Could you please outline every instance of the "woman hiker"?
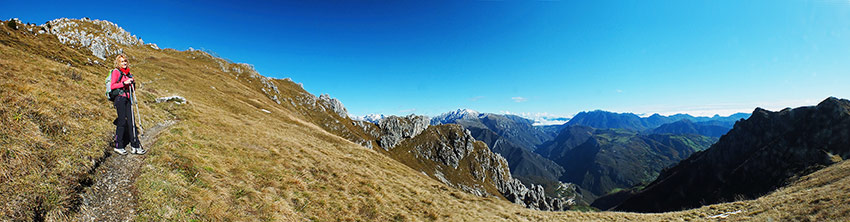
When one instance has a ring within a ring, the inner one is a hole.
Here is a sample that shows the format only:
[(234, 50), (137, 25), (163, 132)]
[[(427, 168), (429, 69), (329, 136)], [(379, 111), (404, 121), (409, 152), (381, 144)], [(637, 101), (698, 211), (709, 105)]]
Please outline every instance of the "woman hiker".
[(131, 84), (134, 88), (134, 78), (130, 72), (129, 63), (125, 55), (119, 54), (114, 61), (115, 68), (111, 74), (111, 84), (110, 89), (114, 90), (119, 88), (121, 93), (115, 97), (113, 102), (117, 112), (118, 116), (113, 122), (116, 126), (116, 130), (114, 140), (115, 146), (114, 151), (122, 155), (128, 154), (125, 148), (127, 144), (131, 144), (131, 152), (135, 154), (145, 154), (146, 152), (142, 147), (138, 138), (138, 130), (134, 123), (131, 102), (131, 92), (130, 90)]

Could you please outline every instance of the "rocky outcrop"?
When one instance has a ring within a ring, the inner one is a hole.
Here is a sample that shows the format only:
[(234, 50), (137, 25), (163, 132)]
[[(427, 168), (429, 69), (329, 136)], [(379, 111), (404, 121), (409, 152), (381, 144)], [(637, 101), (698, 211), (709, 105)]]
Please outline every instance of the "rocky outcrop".
[(545, 189), (550, 191), (548, 194), (558, 186), (558, 180), (564, 171), (563, 167), (560, 166), (551, 160), (545, 158), (540, 155), (523, 148), (515, 144), (506, 138), (500, 136), (491, 130), (486, 128), (471, 127), (463, 126), (470, 131), (475, 139), (483, 142), (488, 145), (491, 151), (499, 154), (507, 160), (510, 167), (510, 171), (512, 176), (522, 181), (524, 185), (536, 184), (544, 186)]
[(176, 103), (177, 104), (183, 104), (187, 103), (187, 101), (184, 97), (180, 96), (170, 96), (166, 97), (160, 97), (155, 99), (155, 102), (158, 103), (168, 102), (172, 101)]
[(412, 115), (404, 117), (391, 116), (380, 120), (377, 125), (382, 130), (382, 134), (379, 140), (379, 145), (388, 151), (400, 143), (402, 140), (414, 137), (419, 134), (429, 126), (429, 119), (425, 116), (418, 116), (410, 114)]
[(526, 185), (536, 184), (544, 186), (549, 192), (547, 194), (552, 195), (552, 191), (558, 186), (558, 180), (564, 169), (556, 163), (533, 152), (536, 146), (544, 141), (551, 139), (551, 136), (533, 126), (534, 121), (513, 115), (504, 115), (478, 112), (466, 109), (460, 109), (455, 111), (442, 114), (431, 119), (431, 125), (452, 124), (458, 124), (471, 131), (474, 138), (487, 144), (491, 151), (499, 154), (509, 162), (511, 175), (515, 178), (520, 180)]
[(347, 118), (348, 114), (347, 110), (340, 101), (335, 98), (331, 98), (328, 94), (321, 94), (319, 98), (328, 108), (338, 115), (343, 118)]
[[(318, 97), (309, 93), (303, 92), (292, 98), (283, 98), (283, 101), (288, 102), (294, 107), (298, 107), (307, 108), (307, 110), (320, 112), (324, 113), (329, 111), (335, 115), (334, 119), (349, 119), (348, 115), (347, 110), (339, 100), (332, 98), (327, 94), (323, 94)], [(292, 80), (286, 79), (283, 80), (292, 83)]]
[(616, 206), (614, 210), (644, 212), (661, 212), (698, 207), (702, 205), (742, 199), (756, 198), (786, 185), (793, 180), (839, 161), (850, 158), (850, 101), (845, 99), (829, 98), (815, 106), (803, 107), (773, 112), (757, 108), (748, 119), (737, 122), (731, 130), (707, 150), (697, 153), (670, 169), (662, 172), (660, 176), (643, 190)]
[[(279, 88), (274, 82), (275, 78), (266, 77), (258, 73), (252, 65), (244, 63), (232, 63), (224, 59), (219, 58), (212, 55), (208, 51), (196, 50), (190, 47), (188, 51), (190, 51), (208, 57), (218, 63), (222, 71), (233, 76), (238, 80), (242, 80), (250, 84), (256, 84), (255, 81), (259, 81), (259, 88), (268, 98), (274, 101), (278, 104), (281, 104), (280, 98), (282, 97)], [(305, 96), (312, 97), (312, 105), (315, 105), (315, 95), (309, 94)], [(292, 82), (288, 77), (282, 80)]]
[(62, 44), (78, 45), (89, 49), (94, 56), (105, 60), (108, 55), (118, 54), (123, 52), (122, 45), (126, 46), (133, 45), (143, 45), (144, 41), (115, 24), (104, 20), (92, 20), (85, 18), (77, 20), (73, 19), (62, 18), (49, 21), (41, 27), (48, 32), (47, 33), (55, 35)]
[(479, 196), (502, 196), (510, 201), (532, 209), (549, 210), (565, 210), (574, 205), (576, 196), (557, 198), (546, 197), (543, 186), (535, 185), (527, 187), (519, 180), (512, 177), (506, 160), (498, 154), (494, 153), (482, 142), (475, 140), (470, 131), (454, 124), (432, 126), (428, 128), (415, 138), (406, 140), (397, 145), (394, 155), (401, 155), (412, 154), (415, 159), (425, 164), (404, 163), (414, 168), (420, 167), (423, 172), (433, 170), (432, 175), (438, 180), (451, 186)]
[(523, 206), (527, 208), (551, 211), (558, 211), (569, 210), (574, 205), (577, 198), (575, 197), (553, 198), (545, 196), (543, 187), (538, 185), (531, 185), (530, 190), (517, 179), (513, 178), (509, 178), (508, 180), (502, 181), (498, 184), (498, 188), (505, 198), (512, 202)]
[[(472, 154), (476, 140), (471, 136), (468, 130), (462, 131), (462, 134), (450, 132), (452, 130), (444, 130), (449, 132), (443, 132), (443, 130), (437, 129), (438, 136), (431, 140), (426, 140), (419, 143), (412, 144), (413, 149), (413, 153), (416, 158), (432, 160), (451, 167), (457, 169), (461, 159), (462, 159)], [(477, 156), (476, 161), (482, 167), (474, 167), (472, 173), (475, 178), (480, 180), (484, 180), (484, 173), (488, 170), (477, 170), (483, 167), (495, 167), (487, 163), (495, 162), (499, 162), (485, 156)]]
[[(373, 137), (374, 138), (380, 138), (381, 134), (381, 130), (378, 128), (376, 124), (371, 122), (360, 120), (352, 120), (352, 124), (362, 130), (367, 134)], [(372, 148), (371, 146), (368, 148)]]

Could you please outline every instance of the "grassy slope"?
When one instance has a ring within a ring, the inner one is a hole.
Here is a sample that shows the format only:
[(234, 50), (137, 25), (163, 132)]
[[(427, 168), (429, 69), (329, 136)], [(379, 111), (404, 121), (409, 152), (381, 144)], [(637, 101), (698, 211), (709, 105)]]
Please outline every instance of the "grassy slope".
[[(696, 218), (742, 207), (753, 217), (775, 216), (786, 217), (817, 208), (832, 212), (846, 212), (846, 201), (847, 197), (835, 196), (835, 192), (847, 193), (846, 176), (840, 176), (817, 188), (788, 188), (759, 200), (717, 205), (688, 211), (663, 214), (544, 212), (525, 209), (497, 198), (480, 198), (444, 185), (388, 157), (345, 140), (315, 125), (315, 118), (301, 106), (278, 105), (260, 92), (258, 81), (221, 71), (218, 62), (202, 53), (151, 49), (140, 45), (125, 48), (141, 83), (139, 94), (146, 127), (170, 119), (178, 119), (177, 123), (161, 135), (150, 151), (136, 184), (140, 220), (300, 220), (312, 218), (322, 220), (463, 220), (490, 221), (507, 218), (513, 220), (674, 220)], [(101, 86), (107, 66), (86, 64), (87, 58), (94, 59), (88, 51), (62, 45), (48, 35), (33, 36), (22, 31), (12, 31), (4, 25), (0, 27), (0, 92), (2, 100), (0, 107), (0, 152), (2, 167), (0, 171), (0, 219), (23, 219), (35, 217), (37, 208), (42, 210), (48, 219), (60, 219), (73, 212), (74, 191), (94, 160), (103, 156), (112, 127), (113, 109), (102, 97)], [(188, 104), (156, 104), (151, 101), (158, 96), (182, 95), (189, 100)], [(306, 92), (286, 80), (275, 80), (284, 97)], [(831, 200), (816, 201), (808, 197), (833, 195)], [(826, 175), (846, 175), (848, 171), (844, 169)], [(801, 209), (797, 200), (811, 200)], [(846, 161), (823, 171), (847, 166)], [(772, 208), (775, 203), (784, 208)]]
[[(104, 120), (110, 113), (106, 107), (95, 101), (96, 95), (91, 93), (77, 93), (93, 87), (93, 83), (74, 79), (94, 79), (93, 69), (70, 68), (63, 63), (51, 61), (43, 56), (50, 55), (77, 65), (71, 58), (77, 58), (86, 52), (59, 46), (57, 42), (42, 41), (22, 42), (12, 40), (7, 34), (22, 35), (3, 25), (0, 29), (0, 42), (0, 97), (2, 101), (0, 109), (0, 155), (2, 161), (1, 174), (0, 201), (2, 208), (0, 213), (3, 217), (32, 218), (38, 210), (49, 210), (72, 201), (67, 193), (73, 192), (78, 179), (93, 163), (93, 159), (103, 155), (103, 150), (91, 147), (106, 147), (108, 125)], [(36, 39), (46, 39), (47, 36), (40, 36)]]
[[(106, 67), (89, 63), (94, 58), (88, 50), (65, 46), (49, 35), (38, 35), (22, 30), (13, 30), (2, 24), (0, 32), (0, 94), (2, 101), (0, 108), (0, 166), (0, 177), (2, 182), (0, 200), (0, 218), (31, 218), (45, 215), (60, 219), (78, 199), (73, 193), (87, 180), (87, 171), (103, 156), (114, 127), (111, 123), (115, 112), (102, 93), (103, 81), (108, 71)], [(151, 110), (146, 106), (142, 106), (149, 120), (163, 119), (164, 112)]]

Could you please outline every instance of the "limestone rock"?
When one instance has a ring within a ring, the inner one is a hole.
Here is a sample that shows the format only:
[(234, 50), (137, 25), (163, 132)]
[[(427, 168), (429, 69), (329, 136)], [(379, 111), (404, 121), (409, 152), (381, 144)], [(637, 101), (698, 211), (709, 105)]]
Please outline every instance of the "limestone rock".
[(162, 97), (155, 99), (156, 104), (157, 103), (161, 103), (170, 101), (174, 101), (177, 104), (183, 104), (187, 102), (187, 101), (184, 97), (180, 96), (170, 96), (166, 97)]
[(89, 49), (93, 55), (101, 59), (106, 59), (106, 56), (123, 53), (122, 45), (126, 46), (133, 45), (143, 45), (143, 41), (117, 25), (108, 21), (102, 20), (79, 19), (81, 20), (62, 18), (49, 21), (41, 27), (48, 31), (47, 32), (56, 36), (62, 44), (79, 45)]
[(331, 98), (328, 94), (324, 94), (320, 95), (319, 99), (325, 103), (325, 105), (329, 107), (330, 109), (341, 117), (344, 118), (348, 117), (348, 113), (347, 110), (340, 101), (335, 98)]
[(417, 116), (412, 114), (404, 117), (391, 116), (380, 120), (378, 124), (379, 128), (382, 130), (382, 134), (379, 140), (379, 145), (388, 151), (400, 143), (402, 140), (414, 137), (419, 134), (429, 126), (429, 119), (425, 116)]
[[(410, 151), (416, 159), (433, 161), (439, 170), (433, 174), (438, 180), (448, 185), (478, 196), (498, 195), (488, 193), (484, 187), (492, 186), (503, 196), (510, 201), (532, 209), (547, 210), (566, 210), (575, 204), (576, 195), (557, 198), (546, 197), (543, 186), (533, 185), (529, 188), (516, 178), (512, 178), (510, 172), (507, 161), (500, 155), (491, 151), (483, 142), (475, 140), (470, 131), (457, 124), (438, 125), (427, 128), (419, 137), (403, 141), (398, 147), (413, 147)], [(447, 178), (461, 178), (470, 177), (474, 179), (474, 183), (469, 185), (469, 181), (453, 181)], [(444, 175), (451, 172), (455, 176), (449, 177)], [(571, 192), (576, 193), (574, 184)], [(463, 166), (469, 170), (460, 170)]]

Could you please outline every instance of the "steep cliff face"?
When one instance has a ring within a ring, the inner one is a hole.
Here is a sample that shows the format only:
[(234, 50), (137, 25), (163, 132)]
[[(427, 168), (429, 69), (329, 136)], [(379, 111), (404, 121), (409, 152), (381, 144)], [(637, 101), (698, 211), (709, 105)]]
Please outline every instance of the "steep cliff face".
[(499, 196), (513, 202), (533, 209), (550, 210), (566, 210), (575, 203), (576, 195), (563, 198), (550, 198), (545, 196), (543, 187), (538, 185), (532, 185), (528, 188), (515, 178), (511, 177), (507, 161), (499, 155), (490, 151), (486, 144), (476, 140), (469, 131), (456, 124), (448, 124), (429, 127), (416, 136), (402, 141), (390, 151), (390, 155), (403, 163), (453, 187), (481, 196)]
[(529, 186), (533, 184), (544, 186), (549, 196), (555, 195), (555, 191), (560, 184), (558, 180), (564, 169), (552, 161), (532, 152), (536, 146), (544, 141), (551, 139), (550, 135), (531, 125), (533, 121), (518, 116), (481, 113), (466, 109), (460, 109), (452, 112), (445, 113), (431, 119), (431, 124), (437, 125), (444, 124), (458, 124), (471, 131), (472, 136), (488, 145), (492, 151), (504, 157), (509, 163), (511, 175)]
[(450, 185), (480, 196), (500, 195), (493, 182), (506, 179), (507, 165), (503, 158), (490, 152), (485, 152), (486, 146), (468, 135), (468, 132), (461, 129), (456, 125), (431, 126), (415, 137), (402, 141), (390, 151), (390, 155), (413, 168), (421, 171), (438, 180)]
[(506, 159), (510, 168), (511, 175), (520, 180), (527, 185), (535, 184), (543, 186), (549, 195), (554, 195), (555, 190), (560, 184), (558, 179), (562, 174), (564, 169), (552, 161), (532, 152), (522, 148), (518, 145), (488, 129), (475, 127), (464, 127), (469, 130), (475, 139), (484, 142), (494, 153), (498, 153)]
[(816, 106), (787, 109), (777, 112), (773, 112), (757, 108), (749, 119), (736, 123), (733, 129), (707, 150), (693, 155), (672, 168), (661, 173), (659, 177), (642, 191), (627, 199), (614, 209), (624, 211), (651, 212), (662, 212), (696, 207), (707, 204), (758, 197), (785, 185), (792, 179), (802, 176), (839, 161), (850, 157), (850, 101), (844, 99), (828, 98)]
[(406, 117), (402, 117), (392, 116), (381, 119), (377, 125), (381, 130), (382, 134), (379, 139), (380, 146), (388, 151), (400, 143), (402, 140), (415, 137), (428, 127), (429, 119), (424, 116), (419, 116), (411, 115)]

